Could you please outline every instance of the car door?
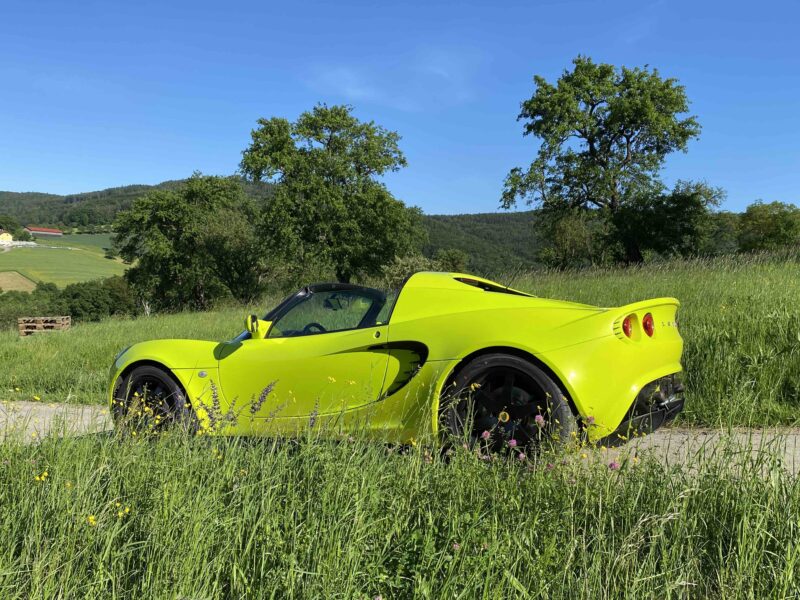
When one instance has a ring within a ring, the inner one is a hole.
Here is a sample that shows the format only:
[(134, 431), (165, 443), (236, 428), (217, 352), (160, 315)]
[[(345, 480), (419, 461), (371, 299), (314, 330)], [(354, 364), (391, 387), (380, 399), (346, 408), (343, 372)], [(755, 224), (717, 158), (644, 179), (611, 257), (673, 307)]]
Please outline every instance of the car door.
[[(276, 316), (265, 339), (246, 339), (219, 361), (221, 388), (228, 402), (235, 402), (237, 407), (246, 407), (242, 413), (256, 418), (307, 417), (312, 414), (337, 414), (375, 401), (380, 398), (389, 356), (379, 347), (387, 341), (388, 327), (378, 319), (384, 313), (385, 296), (376, 290), (340, 285), (334, 286), (315, 286)], [(271, 387), (271, 393), (262, 398), (262, 391)]]

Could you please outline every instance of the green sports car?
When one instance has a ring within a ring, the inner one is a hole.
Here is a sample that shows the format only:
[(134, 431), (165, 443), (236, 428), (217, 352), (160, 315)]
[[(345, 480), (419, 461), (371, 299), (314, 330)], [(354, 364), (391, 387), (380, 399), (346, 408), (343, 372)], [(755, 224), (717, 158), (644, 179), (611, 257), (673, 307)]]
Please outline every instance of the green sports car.
[(237, 435), (293, 435), (310, 427), (339, 432), (361, 432), (389, 441), (404, 442), (446, 432), (488, 444), (534, 443), (546, 436), (563, 440), (581, 431), (589, 440), (610, 445), (626, 440), (633, 432), (650, 432), (672, 418), (683, 408), (683, 389), (678, 378), (683, 343), (676, 324), (677, 299), (652, 299), (612, 309), (536, 297), (479, 277), (456, 273), (422, 272), (411, 276), (397, 293), (343, 283), (309, 285), (287, 298), (260, 319), (253, 314), (246, 319), (246, 330), (230, 341), (154, 340), (132, 345), (117, 356), (110, 371), (109, 401), (118, 424), (132, 420), (160, 428), (180, 420), (203, 433)]

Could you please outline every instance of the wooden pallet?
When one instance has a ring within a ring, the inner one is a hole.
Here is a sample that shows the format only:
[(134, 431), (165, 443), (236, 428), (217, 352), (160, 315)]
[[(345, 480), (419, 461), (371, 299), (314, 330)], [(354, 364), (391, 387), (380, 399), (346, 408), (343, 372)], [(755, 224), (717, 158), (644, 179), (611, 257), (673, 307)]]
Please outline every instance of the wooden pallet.
[(18, 318), (18, 329), (20, 337), (24, 337), (36, 333), (55, 331), (62, 331), (70, 329), (71, 325), (71, 316), (55, 316), (53, 317), (26, 317)]

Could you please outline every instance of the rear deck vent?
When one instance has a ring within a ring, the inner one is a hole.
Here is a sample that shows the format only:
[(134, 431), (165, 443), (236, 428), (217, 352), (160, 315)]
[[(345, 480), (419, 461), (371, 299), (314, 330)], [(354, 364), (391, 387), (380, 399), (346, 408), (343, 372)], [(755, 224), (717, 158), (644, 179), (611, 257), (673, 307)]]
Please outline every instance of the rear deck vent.
[(476, 287), (485, 291), (491, 292), (530, 297), (532, 295), (499, 285), (466, 277), (454, 277), (455, 280), (470, 286)]

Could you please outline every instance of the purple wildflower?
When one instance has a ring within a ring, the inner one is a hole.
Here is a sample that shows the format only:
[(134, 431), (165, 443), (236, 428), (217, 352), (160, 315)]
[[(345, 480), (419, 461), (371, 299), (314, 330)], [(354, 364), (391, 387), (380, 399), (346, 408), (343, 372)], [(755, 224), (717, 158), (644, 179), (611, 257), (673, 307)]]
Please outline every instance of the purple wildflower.
[(491, 435), (489, 431), (488, 430), (484, 430), (481, 435), (481, 437), (483, 440), (487, 440), (489, 439)]
[(513, 438), (508, 441), (508, 445), (510, 448), (514, 448), (517, 446), (517, 442), (515, 438), (514, 440)]
[(519, 453), (517, 457), (519, 461), (525, 461), (526, 459), (526, 455), (523, 453)]
[(615, 461), (611, 461), (608, 465), (608, 468), (611, 470), (618, 470), (620, 469), (620, 465), (619, 463)]
[(542, 428), (544, 425), (545, 421), (543, 416), (539, 414), (538, 413), (535, 417), (535, 421), (538, 427)]

